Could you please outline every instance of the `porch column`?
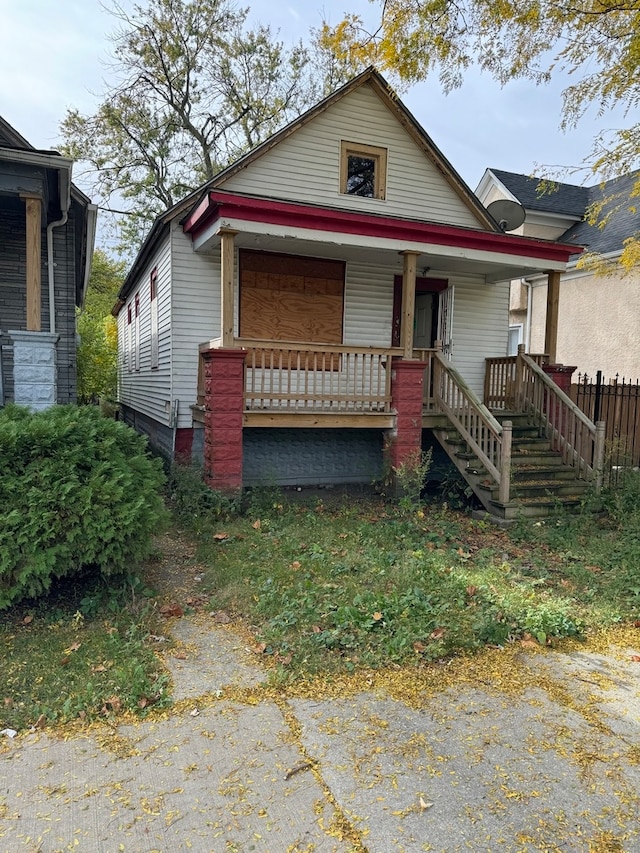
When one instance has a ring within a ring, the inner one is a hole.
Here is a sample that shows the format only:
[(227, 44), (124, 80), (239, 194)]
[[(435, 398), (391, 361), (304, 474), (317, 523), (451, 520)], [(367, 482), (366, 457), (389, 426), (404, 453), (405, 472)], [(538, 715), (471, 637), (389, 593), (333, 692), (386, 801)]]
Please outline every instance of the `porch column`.
[(410, 360), (413, 355), (413, 346), (415, 303), (416, 275), (417, 259), (420, 253), (412, 251), (406, 251), (402, 253), (404, 257), (402, 289), (400, 344), (403, 350), (403, 357)]
[(550, 364), (555, 364), (557, 360), (558, 313), (559, 307), (560, 275), (560, 271), (548, 271), (548, 278), (545, 337), (545, 344), (544, 351), (548, 356)]
[(25, 200), (26, 216), (26, 326), (27, 331), (41, 331), (41, 198), (35, 195), (22, 194), (21, 198)]
[(235, 237), (238, 232), (230, 229), (224, 229), (220, 231), (221, 243), (221, 332), (220, 336), (222, 347), (232, 347), (234, 336), (234, 304)]
[(396, 415), (396, 424), (394, 429), (387, 434), (385, 442), (386, 464), (390, 467), (393, 481), (395, 481), (394, 470), (404, 463), (411, 464), (412, 460), (418, 460), (422, 447), (422, 421), (424, 372), (427, 365), (423, 361), (394, 358), (392, 362), (391, 384), (392, 408)]
[(245, 351), (225, 348), (213, 348), (201, 352), (205, 363), (205, 417), (204, 440), (204, 478), (209, 488), (226, 493), (238, 493), (242, 487), (243, 449), (244, 367)]

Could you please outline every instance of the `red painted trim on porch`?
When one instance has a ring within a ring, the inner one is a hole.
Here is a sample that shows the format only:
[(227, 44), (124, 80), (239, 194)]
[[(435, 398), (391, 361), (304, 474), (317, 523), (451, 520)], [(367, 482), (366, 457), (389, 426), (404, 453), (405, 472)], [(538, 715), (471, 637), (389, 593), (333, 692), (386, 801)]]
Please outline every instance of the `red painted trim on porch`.
[(262, 198), (253, 198), (212, 190), (186, 220), (183, 226), (184, 232), (196, 237), (207, 227), (218, 219), (235, 219), (301, 228), (399, 240), (418, 244), (424, 243), (535, 258), (566, 263), (570, 256), (582, 252), (582, 247), (498, 233), (371, 214), (366, 214)]

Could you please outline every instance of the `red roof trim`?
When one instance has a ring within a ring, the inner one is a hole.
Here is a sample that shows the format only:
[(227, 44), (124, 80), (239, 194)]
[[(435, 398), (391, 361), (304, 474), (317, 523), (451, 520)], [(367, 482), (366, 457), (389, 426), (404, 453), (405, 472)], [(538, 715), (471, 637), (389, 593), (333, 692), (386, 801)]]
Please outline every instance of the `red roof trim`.
[(399, 240), (418, 244), (424, 243), (535, 258), (550, 261), (568, 262), (570, 256), (583, 251), (582, 247), (511, 235), (419, 221), (372, 215), (262, 198), (252, 198), (213, 190), (206, 196), (185, 221), (183, 231), (196, 237), (218, 219), (235, 219), (301, 228)]

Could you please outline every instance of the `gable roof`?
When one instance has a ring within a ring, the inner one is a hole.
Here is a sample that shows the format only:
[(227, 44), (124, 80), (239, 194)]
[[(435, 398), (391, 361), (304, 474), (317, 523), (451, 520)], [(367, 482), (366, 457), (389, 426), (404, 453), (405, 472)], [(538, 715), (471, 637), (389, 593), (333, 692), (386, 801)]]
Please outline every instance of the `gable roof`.
[(12, 147), (33, 150), (33, 146), (11, 125), (0, 115), (0, 144), (4, 147)]
[(498, 180), (515, 198), (527, 210), (582, 217), (588, 205), (589, 188), (578, 185), (557, 182), (553, 182), (546, 191), (541, 189), (542, 178), (531, 176), (490, 168), (489, 170)]
[[(490, 168), (489, 171), (526, 210), (561, 215), (580, 217), (580, 221), (571, 226), (558, 238), (560, 242), (583, 245), (591, 252), (602, 254), (612, 254), (622, 251), (624, 240), (640, 232), (640, 206), (628, 200), (634, 187), (640, 178), (640, 170), (589, 187), (557, 182), (546, 191), (540, 191), (541, 178)], [(608, 199), (599, 218), (605, 225), (593, 224), (587, 221), (589, 207)]]
[(471, 211), (480, 226), (497, 232), (500, 228), (473, 192), (454, 168), (382, 75), (371, 66), (315, 105), (219, 173), (203, 187), (202, 191), (219, 187), (232, 176), (239, 172), (322, 113), (357, 89), (368, 84), (434, 166), (441, 173), (445, 180)]
[(585, 220), (575, 224), (562, 235), (561, 241), (585, 245), (589, 251), (605, 255), (621, 251), (625, 240), (640, 232), (640, 208), (630, 196), (635, 184), (640, 178), (640, 171), (635, 172), (588, 188), (588, 207), (606, 200), (600, 217), (605, 223), (602, 228), (597, 224), (592, 224)]
[(241, 171), (339, 101), (363, 85), (369, 84), (377, 95), (472, 213), (481, 228), (493, 232), (501, 233), (499, 226), (412, 114), (401, 101), (390, 85), (372, 66), (358, 75), (238, 159), (156, 218), (131, 267), (119, 295), (119, 300), (126, 297), (136, 276), (144, 265), (170, 222), (178, 216), (187, 213), (210, 191), (221, 187), (227, 180)]

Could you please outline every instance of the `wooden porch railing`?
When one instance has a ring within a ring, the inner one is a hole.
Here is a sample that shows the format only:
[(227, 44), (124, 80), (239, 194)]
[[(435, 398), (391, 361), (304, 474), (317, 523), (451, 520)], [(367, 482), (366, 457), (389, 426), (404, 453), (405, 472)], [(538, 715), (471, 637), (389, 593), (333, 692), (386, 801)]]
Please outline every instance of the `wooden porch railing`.
[(499, 487), (499, 501), (505, 504), (509, 502), (510, 490), (512, 422), (506, 421), (501, 425), (469, 387), (462, 377), (440, 353), (435, 353), (433, 365), (433, 397), (436, 410), (444, 412)]
[(423, 361), (427, 364), (424, 371), (423, 392), (423, 405), (425, 410), (432, 411), (436, 408), (433, 393), (434, 363), (439, 347), (424, 349), (413, 349), (413, 358)]
[(540, 425), (542, 430), (551, 443), (552, 448), (562, 453), (563, 463), (574, 469), (576, 479), (593, 479), (597, 491), (601, 490), (603, 473), (605, 433), (605, 422), (594, 424), (549, 377), (532, 358), (522, 352), (517, 357), (517, 375), (516, 402), (520, 410), (529, 412)]
[[(242, 339), (234, 340), (235, 347), (246, 349), (244, 398), (245, 410), (318, 411), (337, 413), (389, 413), (391, 409), (391, 371), (386, 369), (393, 356), (402, 352), (397, 348), (353, 347), (338, 345), (322, 345)], [(201, 366), (199, 374), (198, 405), (204, 405), (204, 374)]]
[[(515, 408), (515, 401), (514, 392), (516, 384), (516, 375), (517, 355), (501, 357), (487, 358), (486, 363), (484, 389), (484, 403), (490, 410), (501, 409), (510, 410)], [(549, 358), (543, 354), (533, 354), (528, 356), (538, 365), (545, 363)]]

